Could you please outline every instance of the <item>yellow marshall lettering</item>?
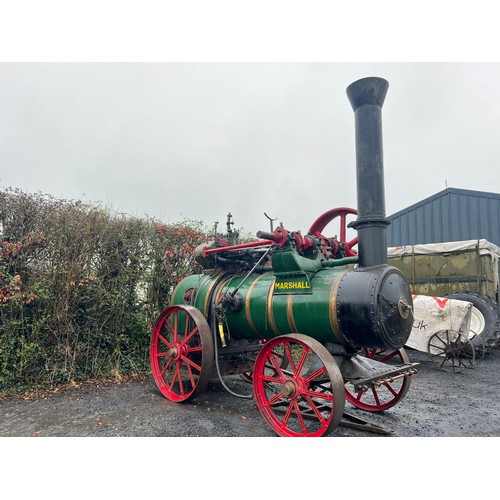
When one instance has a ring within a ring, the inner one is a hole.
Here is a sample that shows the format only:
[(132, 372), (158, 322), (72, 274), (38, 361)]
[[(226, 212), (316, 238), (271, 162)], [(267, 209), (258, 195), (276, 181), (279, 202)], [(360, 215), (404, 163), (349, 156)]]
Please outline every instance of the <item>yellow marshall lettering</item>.
[(296, 282), (291, 281), (287, 282), (279, 282), (275, 283), (275, 289), (283, 290), (283, 289), (287, 290), (300, 289), (308, 289), (310, 288), (310, 284), (306, 281), (302, 282)]

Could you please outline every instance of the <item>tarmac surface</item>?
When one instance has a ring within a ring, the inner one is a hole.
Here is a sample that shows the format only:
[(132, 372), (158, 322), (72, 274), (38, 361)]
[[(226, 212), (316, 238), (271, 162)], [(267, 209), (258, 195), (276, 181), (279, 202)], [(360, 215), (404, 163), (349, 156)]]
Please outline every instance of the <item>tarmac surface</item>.
[[(183, 404), (172, 403), (162, 396), (151, 378), (110, 382), (97, 381), (70, 385), (34, 396), (0, 400), (0, 465), (2, 490), (14, 499), (21, 490), (25, 498), (86, 499), (106, 495), (110, 498), (133, 499), (155, 497), (159, 494), (184, 496), (188, 493), (205, 498), (251, 500), (262, 497), (308, 498), (327, 490), (334, 496), (348, 497), (368, 494), (375, 500), (421, 499), (429, 496), (456, 499), (489, 498), (495, 485), (500, 427), (500, 350), (496, 349), (487, 354), (475, 368), (456, 373), (441, 371), (426, 353), (407, 349), (411, 362), (420, 363), (405, 398), (392, 408), (377, 414), (363, 412), (346, 403), (345, 412), (366, 420), (383, 433), (340, 425), (324, 439), (283, 439), (277, 437), (261, 416), (253, 400), (240, 398), (229, 393), (217, 379), (212, 380), (205, 391), (194, 400)], [(251, 385), (236, 376), (223, 380), (237, 394), (251, 395)]]
[[(203, 393), (193, 400), (182, 404), (170, 402), (161, 395), (151, 377), (118, 382), (98, 382), (75, 384), (29, 398), (8, 398), (0, 401), (0, 437), (247, 437), (274, 437), (275, 433), (262, 418), (253, 400), (237, 397), (227, 391), (218, 379), (213, 379)], [(346, 403), (345, 412), (382, 428), (381, 432), (348, 427), (342, 423), (327, 437), (496, 437), (500, 436), (500, 349), (491, 350), (474, 368), (458, 373), (441, 371), (426, 353), (407, 348), (411, 362), (419, 363), (416, 374), (411, 377), (411, 385), (406, 397), (395, 406), (381, 413), (366, 413)], [(225, 384), (235, 393), (247, 396), (252, 394), (252, 387), (238, 376), (224, 378)]]

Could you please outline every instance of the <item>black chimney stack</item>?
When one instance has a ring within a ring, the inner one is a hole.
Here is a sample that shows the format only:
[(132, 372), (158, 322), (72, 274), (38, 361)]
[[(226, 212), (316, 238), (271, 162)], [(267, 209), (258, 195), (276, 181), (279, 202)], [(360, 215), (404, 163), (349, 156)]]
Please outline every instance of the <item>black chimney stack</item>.
[(389, 84), (385, 79), (374, 77), (368, 77), (356, 81), (347, 87), (346, 92), (355, 114), (356, 169), (357, 183), (357, 203), (358, 219), (349, 225), (358, 231), (359, 267), (369, 267), (387, 264), (387, 227), (390, 223), (386, 217), (383, 164), (382, 129), (382, 122), (381, 111), (387, 92)]

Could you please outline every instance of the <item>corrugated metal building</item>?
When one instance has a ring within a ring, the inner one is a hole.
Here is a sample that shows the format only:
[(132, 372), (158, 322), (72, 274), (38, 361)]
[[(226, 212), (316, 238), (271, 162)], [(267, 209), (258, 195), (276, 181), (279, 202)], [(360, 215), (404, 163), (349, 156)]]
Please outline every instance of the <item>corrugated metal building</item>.
[(387, 231), (388, 247), (478, 239), (485, 239), (500, 247), (500, 194), (452, 188), (448, 188), (388, 217), (391, 222)]

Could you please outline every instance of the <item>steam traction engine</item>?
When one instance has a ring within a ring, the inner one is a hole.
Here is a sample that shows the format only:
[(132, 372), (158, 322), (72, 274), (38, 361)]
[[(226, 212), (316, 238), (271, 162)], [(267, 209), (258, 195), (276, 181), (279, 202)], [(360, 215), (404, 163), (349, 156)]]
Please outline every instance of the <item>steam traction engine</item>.
[[(381, 110), (389, 84), (381, 78), (366, 78), (352, 83), (346, 90), (355, 114), (358, 212), (345, 208), (332, 209), (316, 219), (305, 236), (278, 226), (274, 231), (256, 233), (258, 241), (239, 245), (229, 219), (227, 237), (216, 237), (212, 243), (199, 246), (195, 255), (204, 270), (181, 281), (173, 292), (171, 303), (159, 316), (153, 330), (150, 352), (153, 377), (161, 393), (171, 401), (182, 402), (193, 398), (205, 389), (211, 379), (218, 376), (226, 389), (236, 396), (247, 397), (233, 392), (224, 382), (224, 376), (239, 374), (253, 385), (253, 396), (262, 416), (274, 431), (280, 436), (320, 436), (330, 433), (341, 423), (346, 399), (356, 407), (373, 412), (385, 410), (400, 401), (407, 392), (414, 369), (403, 348), (413, 326), (412, 299), (406, 280), (399, 270), (387, 264), (387, 253), (382, 151)], [(333, 219), (340, 222), (340, 237), (326, 237), (325, 228)], [(347, 216), (357, 213), (357, 219), (348, 225), (357, 231), (357, 238), (346, 241)]]

